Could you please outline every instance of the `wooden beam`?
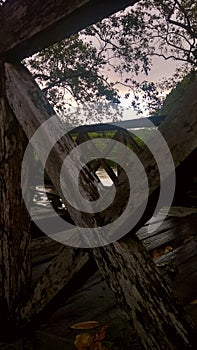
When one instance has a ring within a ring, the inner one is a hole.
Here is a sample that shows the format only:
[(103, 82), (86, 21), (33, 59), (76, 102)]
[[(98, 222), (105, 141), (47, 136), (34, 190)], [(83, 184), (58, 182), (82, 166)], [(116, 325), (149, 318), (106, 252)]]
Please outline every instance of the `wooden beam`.
[(2, 97), (0, 99), (0, 191), (0, 311), (0, 320), (1, 334), (3, 334), (7, 326), (10, 327), (14, 323), (16, 318), (15, 307), (20, 304), (30, 291), (31, 279), (30, 232), (30, 218), (24, 203), (20, 184), (21, 172), (21, 166), (23, 155), (27, 145), (27, 139), (21, 127), (10, 108), (6, 98)]
[[(195, 349), (196, 345), (193, 328), (183, 310), (166, 285), (139, 239), (135, 235), (129, 234), (123, 239), (105, 247), (94, 249), (94, 255), (101, 271), (116, 296), (119, 304), (127, 316), (134, 325), (143, 345), (144, 349), (162, 350), (167, 349)], [(53, 112), (30, 75), (21, 65), (6, 64), (6, 77), (7, 97), (11, 106), (29, 139), (40, 125), (50, 117)], [(197, 108), (197, 99), (196, 95), (197, 81), (195, 81), (188, 89), (185, 95), (175, 106), (174, 111), (170, 114), (167, 122), (162, 123), (161, 130), (169, 145), (177, 167), (186, 160), (190, 153), (197, 148), (197, 120), (196, 116)], [(55, 146), (55, 157), (48, 166), (48, 174), (53, 180), (57, 190), (61, 193), (58, 183), (61, 160), (74, 145), (69, 137), (65, 136), (61, 143)], [(152, 196), (159, 188), (159, 177), (153, 157), (145, 150), (139, 157), (150, 176), (149, 191)], [(87, 173), (82, 174), (82, 192), (87, 199), (87, 190), (90, 200), (95, 199), (93, 195), (97, 184), (97, 178), (89, 173), (87, 168)], [(91, 220), (82, 216), (75, 215), (70, 207), (68, 209), (77, 226), (85, 223), (87, 228), (103, 223), (91, 216)], [(110, 215), (115, 219), (122, 209), (117, 206)], [(152, 214), (151, 208), (146, 215), (146, 219)], [(164, 152), (162, 148), (158, 144), (158, 152)], [(140, 175), (133, 170), (134, 178)], [(73, 167), (71, 177), (76, 171)]]
[[(56, 114), (28, 71), (20, 64), (18, 65), (6, 64), (7, 90), (7, 95), (9, 99), (10, 106), (17, 112), (17, 118), (29, 140), (45, 120)], [(67, 134), (55, 144), (51, 153), (47, 160), (45, 168), (58, 192), (64, 200), (67, 210), (69, 207), (69, 212), (73, 220), (84, 227), (95, 227), (96, 221), (93, 215), (88, 215), (72, 208), (71, 204), (64, 198), (59, 179), (59, 174), (57, 178), (57, 173), (59, 173), (66, 155), (75, 147), (74, 143), (70, 136)], [(89, 175), (88, 168), (84, 167), (80, 174), (80, 179), (85, 187), (81, 187), (81, 193), (86, 198), (89, 191), (89, 198), (93, 193), (94, 199), (98, 199), (98, 183), (101, 189), (103, 187), (97, 177), (92, 175), (92, 182), (89, 181)], [(78, 187), (78, 177), (73, 173), (73, 169), (68, 169), (69, 174), (75, 181)], [(44, 130), (43, 138), (39, 140), (39, 145), (44, 150), (46, 139)], [(53, 143), (53, 135), (51, 134), (50, 143)], [(60, 131), (62, 126), (61, 122), (59, 121)], [(48, 137), (47, 132), (46, 135)]]
[(83, 132), (107, 132), (113, 130), (115, 131), (119, 129), (119, 128), (130, 129), (145, 128), (149, 128), (150, 126), (149, 120), (153, 123), (152, 127), (154, 127), (158, 126), (165, 120), (166, 116), (164, 115), (156, 115), (151, 117), (145, 118), (141, 118), (129, 120), (125, 120), (114, 122), (103, 123), (86, 125), (78, 126), (76, 133)]
[(26, 0), (13, 0), (7, 2), (0, 10), (0, 56), (7, 60), (18, 61), (39, 51), (57, 42), (106, 17), (122, 9), (139, 1), (140, 0), (73, 0), (47, 0), (43, 1), (37, 0), (32, 1)]
[[(88, 254), (80, 251), (71, 247), (62, 246), (59, 251), (58, 255), (54, 258), (49, 267), (43, 273), (36, 285), (30, 300), (28, 302), (21, 310), (18, 310), (18, 316), (22, 318), (25, 324), (31, 321), (32, 318), (42, 311), (53, 298), (72, 278), (82, 268), (89, 258)], [(14, 66), (6, 64), (8, 74), (7, 79), (18, 84), (18, 79), (21, 80), (20, 92), (18, 96), (16, 93), (12, 94), (13, 90), (8, 87), (7, 92), (10, 97), (10, 102), (15, 110), (17, 104), (19, 108), (17, 113), (22, 127), (25, 131), (26, 135), (30, 139), (39, 126), (51, 116), (55, 113), (38, 87), (26, 69), (24, 69), (22, 65)], [(61, 190), (60, 185), (56, 175), (57, 168), (59, 170), (67, 152), (69, 153), (73, 147), (73, 141), (69, 136), (65, 136), (64, 139), (60, 140), (54, 147), (52, 159), (47, 162), (47, 168), (51, 178), (60, 194)], [(92, 219), (87, 220), (79, 211), (74, 211), (72, 217), (78, 224), (82, 223), (84, 225), (92, 225)], [(96, 191), (97, 178), (95, 177), (95, 183), (90, 184), (89, 188), (91, 193)], [(87, 183), (88, 179), (87, 174), (82, 172), (83, 183)], [(8, 78), (9, 72), (11, 73), (11, 71), (16, 73), (15, 79), (13, 75)], [(55, 170), (54, 175), (52, 175), (51, 168)], [(20, 101), (24, 102), (23, 106), (20, 106)], [(70, 207), (67, 201), (65, 206)]]
[(23, 325), (28, 323), (31, 319), (40, 313), (49, 303), (72, 279), (72, 278), (76, 276), (89, 260), (89, 256), (88, 252), (68, 247), (63, 247), (57, 256), (52, 261), (49, 266), (44, 272), (35, 286), (31, 297), (28, 301), (26, 305), (17, 311), (19, 323), (21, 324), (21, 320), (22, 318)]
[[(109, 246), (96, 249), (94, 253), (100, 270), (116, 296), (118, 302), (125, 314), (134, 324), (136, 330), (142, 341), (143, 349), (156, 349), (160, 350), (165, 348), (174, 349), (182, 348), (187, 349), (195, 349), (196, 335), (195, 331), (189, 325), (187, 316), (162, 279), (153, 265), (152, 261), (143, 248), (140, 242), (130, 233), (122, 239)], [(187, 89), (183, 97), (176, 102), (166, 119), (161, 125), (159, 129), (167, 142), (172, 154), (178, 176), (181, 176), (179, 169), (183, 170), (187, 164), (187, 160), (197, 149), (197, 97), (196, 93), (197, 89), (197, 78)], [(148, 172), (152, 172), (149, 185), (150, 196), (154, 193), (158, 184), (158, 178), (154, 175), (155, 171), (155, 165), (145, 150), (140, 155), (140, 159)], [(175, 325), (171, 318), (176, 314), (178, 323)], [(181, 328), (186, 330), (185, 335), (190, 341), (183, 340), (184, 337)], [(163, 302), (167, 306), (172, 305), (166, 310), (162, 306)], [(138, 224), (133, 231), (140, 228)], [(172, 331), (173, 326), (176, 328), (176, 332)], [(151, 212), (147, 211), (147, 218)], [(164, 151), (160, 149), (161, 154)]]
[(42, 237), (34, 239), (31, 240), (31, 248), (32, 264), (35, 265), (41, 264), (43, 262), (51, 260), (53, 257), (57, 256), (62, 248), (62, 245), (59, 243), (46, 236)]

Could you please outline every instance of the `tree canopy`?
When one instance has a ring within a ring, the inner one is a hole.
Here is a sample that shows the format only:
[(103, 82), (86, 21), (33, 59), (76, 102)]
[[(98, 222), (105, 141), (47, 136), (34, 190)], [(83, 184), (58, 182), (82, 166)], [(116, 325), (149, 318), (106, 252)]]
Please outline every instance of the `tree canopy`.
[[(124, 87), (124, 98), (128, 99), (132, 107), (138, 110), (142, 107), (142, 98), (145, 106), (151, 113), (160, 109), (165, 98), (164, 91), (169, 92), (186, 75), (190, 72), (195, 72), (197, 64), (197, 3), (191, 0), (141, 0), (135, 5), (126, 9), (87, 28), (78, 34), (74, 35), (67, 39), (48, 48), (26, 60), (26, 63), (58, 112), (66, 114), (71, 122), (79, 123), (81, 119), (86, 123), (90, 120), (95, 122), (101, 121), (103, 117), (115, 119), (121, 115), (121, 87)], [(154, 63), (154, 57), (160, 57), (165, 60), (172, 60), (179, 63), (174, 76), (169, 79), (164, 78), (158, 82), (150, 82), (149, 75)]]

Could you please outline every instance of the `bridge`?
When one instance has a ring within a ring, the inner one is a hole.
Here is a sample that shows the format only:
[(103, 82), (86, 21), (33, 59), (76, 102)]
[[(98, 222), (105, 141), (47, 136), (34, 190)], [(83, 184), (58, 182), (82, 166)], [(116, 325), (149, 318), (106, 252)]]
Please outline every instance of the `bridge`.
[[(56, 130), (62, 130), (61, 122), (56, 118), (53, 131), (45, 129), (39, 142), (34, 142), (33, 135), (46, 123), (51, 120), (55, 112), (35, 82), (31, 74), (21, 63), (22, 59), (48, 46), (113, 13), (137, 2), (133, 0), (114, 1), (90, 0), (67, 1), (63, 0), (36, 0), (32, 2), (21, 0), (7, 0), (0, 9), (0, 122), (1, 130), (0, 153), (0, 172), (1, 190), (0, 213), (1, 226), (0, 288), (0, 326), (3, 337), (26, 327), (36, 319), (62, 289), (69, 288), (74, 278), (79, 278), (86, 264), (93, 258), (114, 295), (119, 306), (138, 335), (142, 348), (155, 350), (170, 349), (195, 349), (196, 344), (194, 328), (180, 302), (171, 291), (162, 276), (143, 242), (143, 229), (154, 213), (161, 185), (157, 164), (147, 148), (138, 147), (131, 133), (125, 130), (124, 139), (133, 146), (147, 174), (149, 187), (148, 202), (144, 212), (137, 224), (122, 238), (110, 244), (87, 250), (62, 245), (45, 269), (41, 273), (36, 281), (32, 279), (33, 268), (32, 257), (32, 243), (30, 228), (31, 219), (27, 210), (21, 188), (21, 168), (24, 154), (30, 139), (36, 151), (44, 150), (48, 142), (53, 144)], [(192, 167), (196, 158), (197, 140), (196, 96), (197, 80), (188, 87), (184, 95), (173, 107), (159, 127), (159, 131), (167, 142), (175, 164), (177, 180), (177, 193), (182, 194), (186, 184), (194, 174)], [(60, 170), (66, 157), (76, 146), (76, 140), (67, 133), (56, 142), (46, 161), (45, 168), (57, 192), (62, 199), (74, 224), (81, 228), (88, 228), (90, 233), (96, 227), (104, 226), (119, 217), (124, 209), (125, 199), (128, 193), (128, 183), (124, 171), (120, 171), (117, 177), (112, 176), (119, 196), (115, 201), (112, 208), (104, 213), (93, 215), (75, 210), (66, 199), (62, 190), (59, 179)], [(80, 162), (76, 162), (74, 166), (68, 169), (68, 176), (75, 181), (75, 186), (80, 188), (81, 195), (93, 203), (98, 197), (98, 189), (104, 190), (96, 174), (97, 167), (83, 166), (80, 175), (80, 185), (78, 181), (78, 173)], [(110, 164), (99, 160), (111, 175)], [(83, 134), (82, 130), (78, 133), (77, 140), (80, 145)], [(137, 169), (133, 168), (133, 178), (137, 179), (139, 175)], [(157, 151), (165, 155), (165, 149), (162, 145)], [(29, 167), (24, 178), (28, 180)], [(168, 173), (163, 183), (168, 183)], [(76, 154), (80, 161), (81, 154)], [(182, 231), (182, 226), (177, 229)]]

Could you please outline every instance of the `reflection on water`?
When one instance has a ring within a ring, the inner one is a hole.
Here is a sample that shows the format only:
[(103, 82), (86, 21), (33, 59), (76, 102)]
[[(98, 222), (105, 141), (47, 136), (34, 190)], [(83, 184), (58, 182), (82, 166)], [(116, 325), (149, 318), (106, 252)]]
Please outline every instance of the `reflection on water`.
[(35, 190), (35, 194), (33, 200), (33, 202), (34, 204), (46, 207), (49, 207), (49, 200), (47, 196), (47, 188), (43, 188), (42, 186), (36, 186)]
[[(36, 186), (33, 190), (33, 187), (32, 189), (34, 192), (33, 203), (36, 205), (42, 206), (46, 208), (48, 207), (49, 209), (50, 205), (49, 202), (54, 204), (54, 200), (56, 202), (55, 205), (56, 209), (61, 209), (65, 208), (64, 204), (62, 203), (61, 199), (57, 199), (58, 196), (53, 186), (47, 185), (44, 187), (40, 186)], [(99, 168), (96, 173), (100, 180), (104, 186), (110, 186), (114, 183), (112, 181), (104, 169)], [(112, 170), (116, 173), (116, 168)]]

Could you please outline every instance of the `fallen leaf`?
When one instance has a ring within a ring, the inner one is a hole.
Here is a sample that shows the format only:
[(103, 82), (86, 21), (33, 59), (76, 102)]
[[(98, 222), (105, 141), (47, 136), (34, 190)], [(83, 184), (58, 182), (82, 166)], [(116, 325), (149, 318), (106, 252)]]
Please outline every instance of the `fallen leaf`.
[(161, 251), (160, 251), (157, 249), (156, 249), (152, 252), (153, 258), (161, 257), (160, 256), (162, 255)]
[(83, 330), (91, 329), (95, 328), (99, 326), (99, 322), (95, 321), (84, 321), (86, 322), (77, 323), (73, 325), (70, 326), (70, 328), (75, 329), (85, 329)]
[(164, 254), (166, 254), (171, 251), (173, 251), (173, 247), (171, 246), (166, 246), (164, 250)]
[(77, 349), (78, 350), (86, 350), (90, 349), (91, 343), (92, 345), (92, 340), (93, 340), (91, 335), (87, 333), (82, 333), (84, 334), (77, 335), (75, 339), (74, 344)]
[[(101, 327), (97, 333), (93, 335), (91, 335), (88, 333), (84, 333), (77, 335), (75, 339), (74, 344), (77, 349), (78, 350), (110, 350), (102, 344), (102, 342), (105, 338), (105, 331), (107, 327), (108, 329), (108, 325), (104, 325), (106, 326)], [(82, 326), (84, 327), (87, 322), (89, 327), (91, 322), (98, 326), (98, 322), (96, 321), (88, 321), (86, 322), (78, 323), (71, 326), (71, 328), (78, 329), (83, 329), (81, 328), (77, 328)]]
[(157, 258), (163, 255), (164, 254), (166, 254), (172, 251), (173, 251), (173, 247), (171, 246), (168, 246), (158, 249), (153, 250), (152, 254), (153, 258)]

